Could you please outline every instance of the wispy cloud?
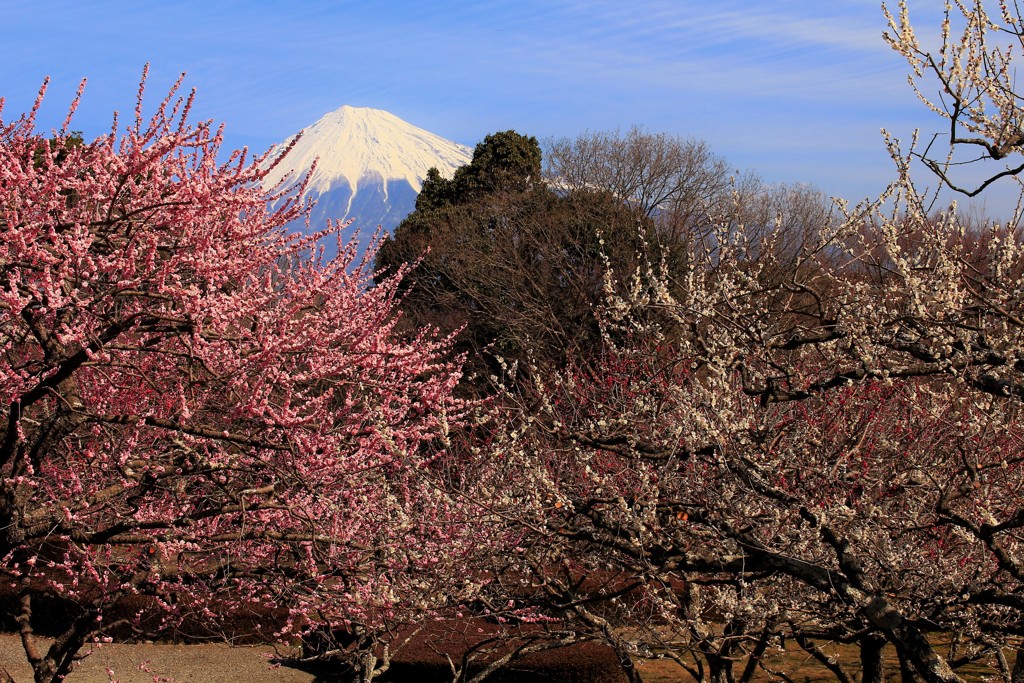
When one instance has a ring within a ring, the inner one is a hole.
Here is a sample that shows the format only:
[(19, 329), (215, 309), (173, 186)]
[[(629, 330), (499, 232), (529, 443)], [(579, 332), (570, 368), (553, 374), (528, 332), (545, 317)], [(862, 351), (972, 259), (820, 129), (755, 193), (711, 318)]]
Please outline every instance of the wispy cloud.
[[(542, 137), (641, 124), (653, 129), (705, 138), (739, 165), (755, 165), (771, 176), (798, 163), (809, 169), (797, 179), (815, 178), (837, 193), (849, 179), (836, 171), (838, 155), (880, 150), (877, 129), (884, 124), (900, 131), (931, 121), (905, 87), (903, 63), (880, 39), (886, 23), (875, 3), (798, 0), (697, 2), (693, 0), (497, 0), (487, 2), (387, 0), (296, 0), (286, 6), (270, 0), (183, 0), (173, 3), (132, 3), (110, 0), (73, 4), (56, 0), (10, 1), (0, 28), (6, 67), (0, 71), (0, 94), (9, 97), (8, 109), (28, 107), (43, 74), (54, 75), (55, 122), (81, 75), (91, 79), (77, 124), (91, 134), (108, 129), (111, 109), (130, 110), (141, 64), (153, 63), (153, 89), (165, 88), (180, 71), (189, 71), (188, 85), (199, 88), (200, 114), (226, 120), (232, 144), (269, 145), (345, 103), (383, 108), (448, 137), (471, 145), (486, 133), (509, 126)], [(933, 0), (912, 0), (911, 10), (925, 29), (936, 13)], [(876, 173), (889, 175), (889, 167), (882, 163)]]

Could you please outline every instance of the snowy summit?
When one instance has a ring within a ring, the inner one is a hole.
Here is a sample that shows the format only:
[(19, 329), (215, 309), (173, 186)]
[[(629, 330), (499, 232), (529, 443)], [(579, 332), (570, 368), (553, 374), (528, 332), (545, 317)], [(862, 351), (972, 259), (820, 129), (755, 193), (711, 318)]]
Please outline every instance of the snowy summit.
[[(434, 166), (446, 177), (451, 177), (456, 169), (470, 162), (472, 155), (471, 149), (414, 126), (384, 110), (343, 106), (305, 129), (289, 154), (264, 180), (264, 187), (269, 188), (284, 180), (286, 186), (298, 183), (316, 160), (317, 165), (304, 196), (317, 200), (310, 223), (315, 230), (325, 227), (327, 219), (353, 220), (364, 239), (380, 225), (390, 232), (414, 208), (416, 196), (429, 169)], [(273, 148), (282, 151), (297, 137), (292, 136)]]

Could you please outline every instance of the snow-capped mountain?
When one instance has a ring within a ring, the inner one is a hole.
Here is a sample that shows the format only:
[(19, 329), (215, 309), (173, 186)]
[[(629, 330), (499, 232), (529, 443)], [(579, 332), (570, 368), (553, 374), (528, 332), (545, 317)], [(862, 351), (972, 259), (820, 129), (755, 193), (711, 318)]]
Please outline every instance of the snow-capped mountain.
[[(301, 136), (289, 154), (264, 180), (264, 187), (271, 188), (284, 179), (285, 187), (299, 182), (316, 160), (316, 167), (304, 196), (317, 200), (309, 224), (314, 229), (325, 227), (328, 219), (354, 220), (352, 228), (358, 228), (363, 245), (380, 225), (389, 232), (414, 208), (416, 197), (429, 168), (436, 167), (446, 178), (471, 160), (471, 149), (416, 127), (383, 110), (342, 106), (302, 131)], [(273, 148), (282, 151), (294, 140), (293, 136)]]

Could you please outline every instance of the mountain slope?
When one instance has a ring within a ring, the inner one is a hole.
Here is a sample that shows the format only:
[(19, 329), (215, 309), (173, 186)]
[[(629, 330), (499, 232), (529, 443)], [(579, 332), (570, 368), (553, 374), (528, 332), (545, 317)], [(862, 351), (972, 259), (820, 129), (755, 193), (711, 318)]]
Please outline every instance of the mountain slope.
[[(472, 153), (471, 149), (414, 126), (383, 110), (343, 106), (306, 128), (290, 153), (264, 180), (264, 186), (270, 188), (283, 180), (286, 187), (299, 182), (316, 160), (317, 165), (304, 196), (317, 200), (309, 225), (314, 229), (325, 227), (327, 219), (354, 220), (353, 228), (357, 228), (364, 243), (379, 225), (389, 232), (414, 208), (416, 196), (429, 169), (434, 166), (447, 178), (459, 167), (469, 163)], [(294, 135), (273, 148), (282, 151), (294, 140)]]

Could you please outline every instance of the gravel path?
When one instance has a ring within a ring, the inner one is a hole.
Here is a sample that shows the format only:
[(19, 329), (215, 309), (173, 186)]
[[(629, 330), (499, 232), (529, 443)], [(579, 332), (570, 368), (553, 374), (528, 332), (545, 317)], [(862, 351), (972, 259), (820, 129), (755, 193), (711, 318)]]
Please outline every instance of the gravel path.
[[(315, 683), (316, 679), (313, 675), (285, 667), (275, 667), (268, 663), (268, 657), (274, 654), (271, 646), (233, 647), (223, 644), (183, 645), (151, 644), (134, 645), (104, 645), (82, 661), (68, 679), (68, 683), (109, 683), (114, 680), (123, 683), (182, 683)], [(27, 665), (19, 638), (11, 634), (0, 634), (0, 663), (19, 683), (32, 681), (31, 668)], [(113, 677), (107, 674), (108, 666), (113, 672)]]

